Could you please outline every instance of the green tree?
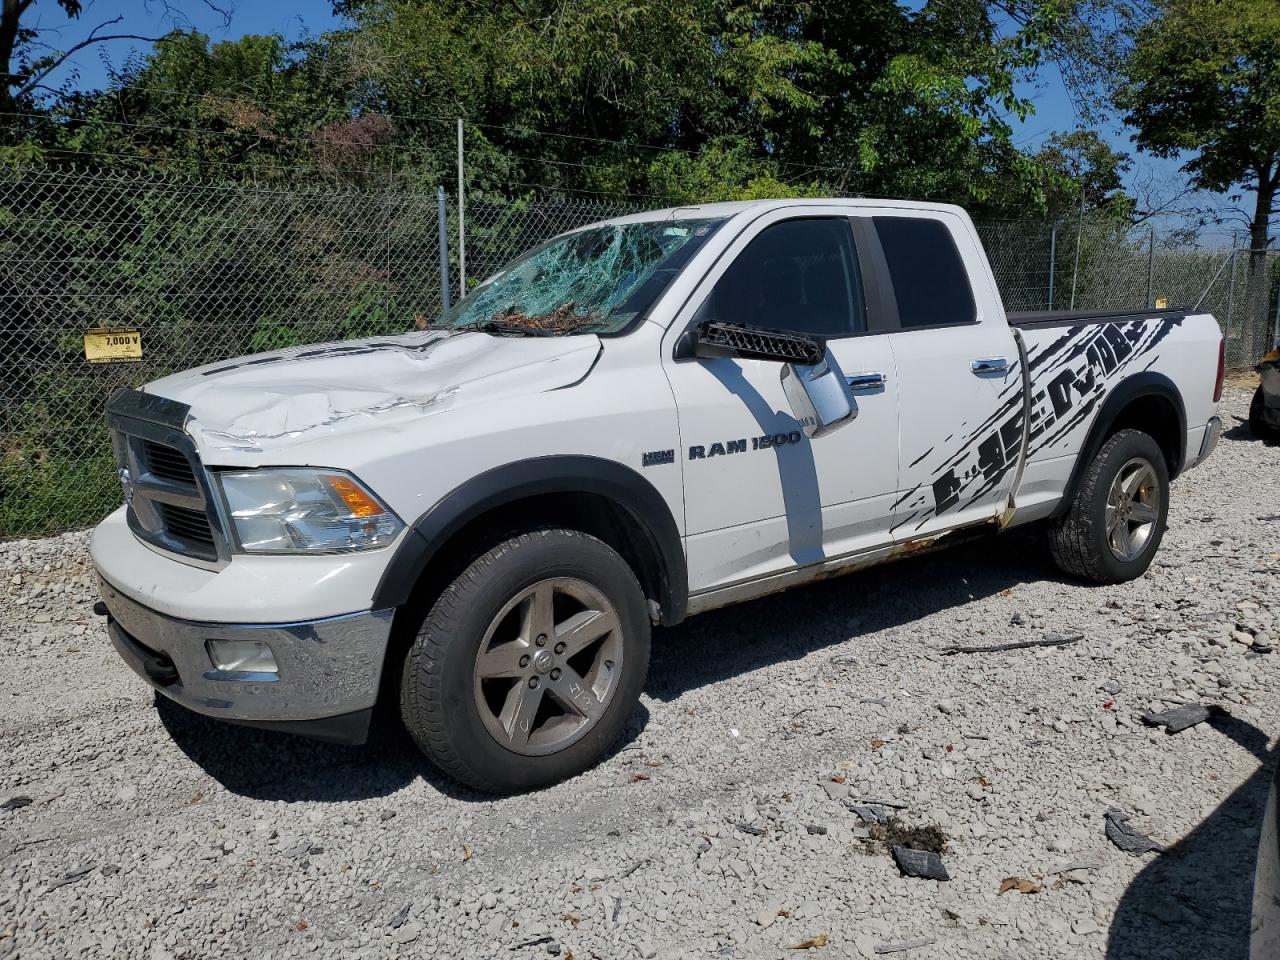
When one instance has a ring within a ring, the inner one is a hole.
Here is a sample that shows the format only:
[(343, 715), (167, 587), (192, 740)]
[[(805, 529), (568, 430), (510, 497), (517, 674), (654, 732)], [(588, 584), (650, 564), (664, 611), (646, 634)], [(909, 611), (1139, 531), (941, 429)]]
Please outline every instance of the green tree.
[[(37, 12), (34, 0), (4, 0), (0, 5), (0, 111), (11, 115), (18, 107), (31, 108), (38, 93), (66, 94), (67, 87), (51, 88), (45, 83), (53, 73), (81, 50), (106, 43), (125, 40), (155, 42), (160, 38), (127, 33), (111, 29), (123, 21), (122, 15), (98, 22), (84, 38), (64, 48), (56, 45), (60, 32), (66, 25), (50, 21), (49, 16), (39, 16), (54, 6), (67, 22), (79, 20), (87, 5), (81, 0), (60, 0), (46, 4)], [(162, 0), (163, 11), (171, 19), (181, 19), (181, 12), (167, 0)], [(208, 0), (203, 3), (229, 20), (230, 13)], [(14, 124), (3, 124), (5, 130)]]
[(831, 191), (819, 181), (784, 180), (776, 162), (757, 155), (750, 143), (743, 138), (726, 136), (713, 139), (696, 152), (666, 151), (659, 153), (650, 163), (646, 171), (646, 182), (659, 196), (668, 197), (674, 202), (690, 203), (769, 198), (824, 196)]
[(1102, 0), (931, 0), (914, 9), (893, 0), (792, 3), (775, 0), (541, 0), (479, 5), (465, 0), (350, 0), (342, 6), (353, 25), (290, 47), (277, 37), (249, 36), (213, 45), (197, 32), (173, 32), (147, 55), (127, 63), (107, 90), (64, 97), (40, 133), (44, 143), (102, 164), (133, 163), (224, 177), (328, 174), (353, 183), (384, 182), (389, 169), (426, 187), (452, 179), (455, 117), (467, 120), (467, 189), (477, 199), (519, 196), (529, 186), (687, 201), (698, 198), (826, 193), (922, 197), (963, 202), (979, 215), (1018, 216), (1046, 212), (1071, 186), (1072, 171), (1016, 147), (1010, 120), (1034, 109), (1017, 84), (1075, 43), (1067, 14)]
[[(344, 6), (357, 22), (351, 46), (355, 71), (366, 80), (371, 99), (395, 115), (465, 115), (473, 125), (472, 143), (482, 151), (472, 168), (479, 184), (498, 188), (504, 179), (610, 192), (659, 193), (673, 188), (680, 197), (709, 170), (734, 171), (718, 187), (737, 190), (767, 174), (790, 192), (818, 182), (829, 192), (925, 196), (966, 202), (983, 212), (1025, 213), (1045, 208), (1040, 164), (1014, 145), (1008, 116), (1027, 116), (1033, 104), (1017, 94), (1017, 81), (1032, 74), (1065, 33), (1066, 13), (1080, 6), (1068, 0), (933, 0), (914, 10), (891, 0), (797, 3), (730, 0), (535, 0), (483, 6), (456, 0), (369, 0)], [(694, 159), (654, 162), (654, 150), (685, 150)], [(423, 142), (440, 141), (448, 131), (422, 129)]]
[(1055, 220), (1075, 216), (1082, 211), (1109, 219), (1128, 221), (1135, 215), (1136, 201), (1123, 189), (1123, 175), (1131, 169), (1132, 163), (1128, 155), (1115, 150), (1093, 130), (1080, 130), (1067, 133), (1054, 133), (1045, 142), (1035, 156), (1042, 166), (1043, 189), (1048, 217)]
[(1250, 244), (1254, 273), (1262, 264), (1280, 189), (1280, 5), (1274, 0), (1151, 0), (1156, 15), (1137, 30), (1123, 70), (1123, 82), (1115, 99), (1137, 131), (1135, 140), (1139, 148), (1164, 158), (1192, 154), (1182, 167), (1197, 188), (1215, 192), (1241, 188), (1256, 193), (1250, 221)]
[(1016, 80), (1036, 70), (1043, 45), (1038, 35), (1051, 28), (1055, 14), (1051, 5), (1030, 3), (1026, 22), (1009, 33), (997, 25), (998, 6), (979, 0), (930, 1), (915, 11), (890, 0), (872, 0), (855, 4), (763, 4), (757, 22), (761, 37), (782, 37), (805, 52), (796, 81), (812, 102), (759, 117), (760, 138), (790, 163), (812, 165), (836, 191), (951, 199), (992, 212), (1041, 207), (1033, 164), (1014, 147), (1007, 115), (1027, 116), (1032, 104), (1015, 93)]
[(346, 84), (326, 69), (330, 46), (313, 42), (291, 48), (278, 36), (249, 35), (211, 45), (207, 37), (195, 31), (173, 31), (146, 56), (126, 61), (107, 89), (66, 98), (53, 111), (58, 121), (50, 146), (97, 163), (121, 163), (131, 158), (148, 167), (233, 178), (240, 176), (267, 178), (302, 171), (339, 169), (349, 176), (369, 165), (369, 158), (394, 137), (386, 118), (354, 117)]

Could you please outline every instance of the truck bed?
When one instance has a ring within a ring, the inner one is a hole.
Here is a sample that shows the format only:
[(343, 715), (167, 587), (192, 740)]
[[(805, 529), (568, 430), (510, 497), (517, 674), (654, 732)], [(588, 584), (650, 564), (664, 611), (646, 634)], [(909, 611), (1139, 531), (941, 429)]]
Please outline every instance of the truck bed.
[(1186, 433), (1163, 438), (1170, 449), (1170, 472), (1175, 475), (1185, 462), (1183, 456), (1197, 456), (1205, 427), (1214, 410), (1215, 357), (1222, 337), (1212, 316), (1186, 309), (1099, 312), (1049, 311), (1009, 313), (1009, 323), (1024, 345), (1029, 389), (1025, 483), (1019, 499), (1024, 503), (1043, 497), (1055, 500), (1062, 492), (1076, 457), (1082, 455), (1093, 420), (1116, 387), (1123, 382), (1142, 385), (1169, 399), (1178, 409), (1179, 429)]
[(1021, 311), (1005, 313), (1009, 325), (1023, 329), (1096, 323), (1112, 323), (1139, 320), (1183, 318), (1190, 312), (1190, 308), (1179, 307), (1162, 309), (1148, 308), (1107, 311), (1085, 310), (1079, 311), (1065, 310)]

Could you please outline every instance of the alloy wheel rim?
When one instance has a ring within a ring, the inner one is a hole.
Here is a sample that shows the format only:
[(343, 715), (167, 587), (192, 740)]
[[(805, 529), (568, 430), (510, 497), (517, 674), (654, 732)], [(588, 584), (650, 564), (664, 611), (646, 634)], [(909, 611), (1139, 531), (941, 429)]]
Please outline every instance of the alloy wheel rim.
[(476, 656), (474, 671), (474, 700), (485, 727), (499, 744), (517, 754), (532, 756), (556, 753), (578, 741), (597, 724), (614, 696), (623, 664), (623, 635), (617, 611), (600, 590), (581, 579), (562, 577), (543, 579), (521, 590), (492, 618)]
[(1123, 562), (1130, 562), (1140, 557), (1151, 541), (1159, 518), (1160, 502), (1160, 487), (1155, 469), (1145, 458), (1135, 457), (1126, 462), (1118, 472), (1110, 487), (1105, 510), (1105, 528), (1108, 544), (1114, 556)]

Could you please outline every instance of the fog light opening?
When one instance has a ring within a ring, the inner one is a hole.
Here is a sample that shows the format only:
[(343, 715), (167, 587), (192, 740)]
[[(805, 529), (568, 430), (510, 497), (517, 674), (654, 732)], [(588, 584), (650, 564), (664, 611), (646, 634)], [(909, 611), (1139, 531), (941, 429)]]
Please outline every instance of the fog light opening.
[(278, 674), (278, 667), (273, 653), (269, 645), (263, 641), (245, 640), (210, 639), (206, 641), (206, 647), (212, 664), (216, 670), (229, 673), (259, 673)]

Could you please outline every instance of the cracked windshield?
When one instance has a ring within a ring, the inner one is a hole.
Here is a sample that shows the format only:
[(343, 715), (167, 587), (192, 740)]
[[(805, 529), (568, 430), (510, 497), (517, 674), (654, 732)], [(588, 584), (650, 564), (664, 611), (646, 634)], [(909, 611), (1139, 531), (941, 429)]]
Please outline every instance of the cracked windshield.
[(651, 304), (723, 220), (699, 219), (655, 221), (597, 226), (550, 241), (510, 264), (453, 307), (445, 317), (442, 325), (521, 335), (620, 332)]

